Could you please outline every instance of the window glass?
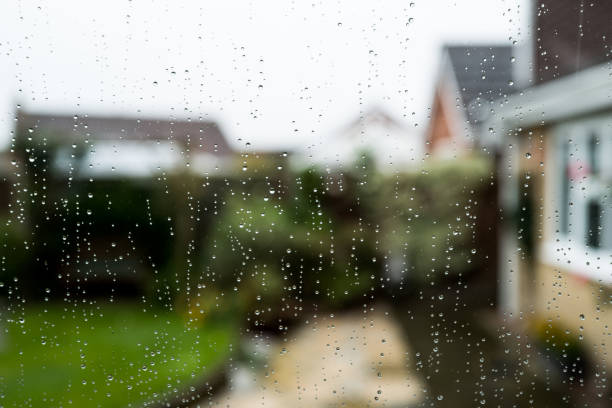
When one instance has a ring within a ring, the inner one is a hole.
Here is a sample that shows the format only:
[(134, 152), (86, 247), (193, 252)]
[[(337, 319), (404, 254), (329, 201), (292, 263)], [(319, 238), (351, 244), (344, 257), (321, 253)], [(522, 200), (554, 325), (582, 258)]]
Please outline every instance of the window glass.
[(0, 4), (0, 408), (45, 407), (567, 407), (611, 408), (612, 339), (612, 53), (612, 1), (450, 0), (223, 1), (111, 0), (103, 2), (22, 0)]

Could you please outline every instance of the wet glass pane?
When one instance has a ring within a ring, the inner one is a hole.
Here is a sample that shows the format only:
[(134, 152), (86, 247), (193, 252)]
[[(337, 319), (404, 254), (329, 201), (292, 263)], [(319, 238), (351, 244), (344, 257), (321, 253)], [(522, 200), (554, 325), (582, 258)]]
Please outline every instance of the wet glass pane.
[(612, 3), (563, 0), (545, 3), (530, 0), (456, 1), (215, 2), (113, 0), (95, 3), (66, 0), (47, 2), (24, 0), (0, 5), (0, 407), (610, 407), (612, 296), (612, 56), (610, 50)]

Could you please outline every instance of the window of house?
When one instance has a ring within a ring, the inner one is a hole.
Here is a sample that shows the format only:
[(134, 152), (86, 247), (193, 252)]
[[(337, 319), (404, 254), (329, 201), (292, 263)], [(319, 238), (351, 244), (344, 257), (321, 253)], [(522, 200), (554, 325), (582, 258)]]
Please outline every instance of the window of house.
[(611, 202), (609, 191), (612, 180), (611, 166), (608, 164), (612, 145), (609, 137), (611, 118), (604, 117), (560, 125), (555, 131), (558, 155), (557, 159), (560, 165), (557, 180), (559, 222), (559, 229), (561, 237), (570, 241), (575, 245), (593, 249), (612, 249), (611, 235), (608, 231), (612, 226), (609, 211)]

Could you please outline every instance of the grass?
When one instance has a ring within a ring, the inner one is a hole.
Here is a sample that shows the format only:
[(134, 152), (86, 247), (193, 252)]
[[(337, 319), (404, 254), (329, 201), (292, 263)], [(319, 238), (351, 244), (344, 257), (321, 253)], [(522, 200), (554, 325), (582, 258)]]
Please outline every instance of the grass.
[(228, 321), (207, 322), (197, 328), (187, 326), (182, 318), (175, 313), (150, 310), (145, 311), (136, 304), (96, 304), (85, 306), (46, 305), (30, 307), (18, 312), (0, 312), (0, 392), (0, 407), (137, 407), (154, 405), (197, 385), (215, 370), (229, 357), (232, 342), (238, 333), (234, 324)]

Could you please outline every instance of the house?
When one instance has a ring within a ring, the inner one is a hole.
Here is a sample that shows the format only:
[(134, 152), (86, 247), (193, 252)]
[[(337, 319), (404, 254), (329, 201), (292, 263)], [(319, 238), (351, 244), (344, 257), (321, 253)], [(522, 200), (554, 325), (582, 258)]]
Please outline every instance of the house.
[(234, 153), (216, 122), (196, 120), (170, 120), (127, 118), (123, 117), (75, 116), (30, 113), (21, 111), (17, 116), (17, 127), (16, 132), (18, 143), (29, 146), (28, 160), (35, 161), (40, 154), (53, 154), (50, 158), (54, 170), (58, 173), (75, 177), (118, 178), (124, 177), (133, 178), (149, 177), (159, 172), (188, 167), (195, 171), (208, 172), (217, 168), (229, 159)]
[(482, 131), (483, 143), (500, 153), (499, 176), (502, 210), (499, 280), (500, 309), (507, 320), (518, 322), (544, 321), (547, 325), (560, 327), (587, 352), (594, 368), (612, 368), (612, 141), (612, 57), (608, 43), (611, 29), (612, 2), (582, 3), (564, 0), (546, 4), (532, 3), (534, 35), (529, 46), (534, 54), (530, 61), (532, 86), (517, 94), (496, 101), (481, 108), (489, 116)]
[[(198, 222), (193, 222), (187, 229), (185, 220), (190, 214), (184, 208), (191, 205), (193, 196), (202, 197), (196, 220), (203, 220), (210, 201), (215, 201), (214, 190), (203, 188), (212, 181), (202, 182), (204, 177), (218, 175), (220, 180), (237, 167), (239, 159), (215, 122), (196, 120), (167, 120), (89, 116), (71, 116), (18, 112), (13, 149), (15, 159), (12, 170), (16, 179), (13, 190), (17, 217), (28, 230), (24, 240), (31, 246), (30, 259), (36, 259), (31, 268), (22, 268), (32, 281), (40, 281), (41, 287), (65, 287), (80, 295), (100, 294), (141, 293), (151, 286), (152, 275), (161, 274), (183, 247), (176, 250), (185, 230), (198, 232)], [(188, 190), (197, 181), (198, 189)]]
[(612, 25), (610, 21), (612, 13), (612, 4), (606, 1), (590, 2), (584, 2), (573, 0), (556, 0), (552, 2), (531, 2), (532, 23), (535, 28), (534, 35), (527, 48), (533, 59), (532, 80), (537, 84), (554, 80), (562, 77), (608, 61), (612, 58), (609, 42), (612, 37)]
[[(513, 46), (508, 45), (465, 45), (448, 45), (443, 47), (437, 75), (435, 81), (429, 121), (425, 134), (425, 149), (434, 160), (445, 160), (453, 158), (468, 160), (483, 147), (480, 141), (480, 129), (483, 125), (481, 107), (501, 97), (506, 97), (516, 89), (513, 80), (516, 70)], [(471, 277), (471, 285), (478, 287), (483, 299), (487, 299), (486, 303), (494, 305), (498, 301), (496, 286), (498, 255), (497, 239), (498, 235), (498, 195), (495, 183), (486, 183), (479, 192), (476, 218), (475, 239), (474, 243), (485, 256), (482, 263)], [(485, 151), (481, 156), (495, 164), (497, 157), (493, 154), (488, 156)]]
[(513, 47), (503, 45), (454, 45), (444, 47), (435, 84), (430, 119), (426, 133), (426, 151), (432, 155), (439, 157), (449, 157), (465, 154), (477, 146), (478, 128), (481, 123), (479, 106), (514, 92), (513, 75)]
[(368, 154), (375, 162), (378, 170), (385, 172), (412, 169), (419, 165), (424, 155), (422, 141), (416, 134), (395, 118), (379, 107), (372, 107), (350, 122), (321, 145), (310, 148), (306, 155), (311, 160), (326, 167), (346, 170), (364, 154)]

